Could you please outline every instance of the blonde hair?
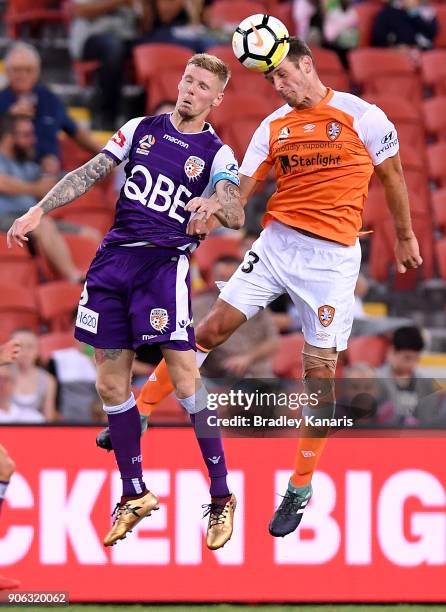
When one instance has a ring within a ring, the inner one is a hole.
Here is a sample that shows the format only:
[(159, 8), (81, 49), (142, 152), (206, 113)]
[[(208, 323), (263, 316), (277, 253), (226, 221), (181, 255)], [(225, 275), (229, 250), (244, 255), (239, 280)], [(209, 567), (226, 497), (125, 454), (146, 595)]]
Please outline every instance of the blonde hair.
[(224, 88), (226, 86), (231, 76), (231, 72), (227, 64), (217, 57), (216, 56), (204, 53), (203, 53), (193, 55), (187, 62), (187, 66), (193, 65), (204, 69), (216, 75), (222, 83)]

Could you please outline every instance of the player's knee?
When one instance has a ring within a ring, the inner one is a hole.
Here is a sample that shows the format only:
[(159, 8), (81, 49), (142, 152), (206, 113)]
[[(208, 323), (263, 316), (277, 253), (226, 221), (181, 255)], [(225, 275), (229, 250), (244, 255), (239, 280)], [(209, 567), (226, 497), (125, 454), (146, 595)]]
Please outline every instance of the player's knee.
[(179, 400), (190, 397), (194, 395), (196, 391), (196, 384), (195, 377), (187, 376), (179, 377), (174, 383), (174, 393)]
[(196, 341), (198, 345), (206, 349), (211, 350), (223, 343), (230, 335), (232, 331), (226, 330), (222, 321), (217, 316), (209, 316), (199, 324), (196, 330)]
[(335, 397), (335, 389), (334, 380), (338, 355), (335, 349), (324, 349), (306, 344), (302, 353), (303, 375), (307, 394), (318, 399), (318, 407), (319, 411), (325, 406), (334, 407)]
[(104, 404), (110, 406), (122, 404), (128, 399), (130, 392), (129, 386), (115, 377), (108, 377), (98, 378), (96, 385), (97, 392)]
[(16, 468), (15, 463), (9, 455), (5, 454), (1, 459), (0, 464), (0, 480), (5, 481), (9, 481)]

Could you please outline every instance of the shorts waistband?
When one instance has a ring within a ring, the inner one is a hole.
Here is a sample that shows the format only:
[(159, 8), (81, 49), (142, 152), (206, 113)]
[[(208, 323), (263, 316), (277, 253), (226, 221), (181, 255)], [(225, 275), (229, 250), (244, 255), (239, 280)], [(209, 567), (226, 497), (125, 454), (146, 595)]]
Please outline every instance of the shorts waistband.
[(355, 245), (349, 246), (326, 238), (303, 229), (291, 226), (283, 223), (277, 220), (274, 220), (269, 223), (267, 227), (270, 225), (277, 224), (297, 234), (300, 240), (304, 241), (310, 245), (315, 246), (318, 244), (323, 248), (336, 249), (350, 249), (355, 248)]

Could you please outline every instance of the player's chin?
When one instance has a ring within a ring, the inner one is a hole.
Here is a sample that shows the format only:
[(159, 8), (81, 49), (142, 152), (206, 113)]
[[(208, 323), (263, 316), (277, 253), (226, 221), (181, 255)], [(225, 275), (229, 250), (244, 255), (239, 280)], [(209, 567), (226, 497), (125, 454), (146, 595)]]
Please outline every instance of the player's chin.
[(192, 119), (195, 115), (193, 112), (192, 106), (189, 105), (185, 103), (183, 103), (178, 106), (177, 110), (182, 119), (187, 120)]

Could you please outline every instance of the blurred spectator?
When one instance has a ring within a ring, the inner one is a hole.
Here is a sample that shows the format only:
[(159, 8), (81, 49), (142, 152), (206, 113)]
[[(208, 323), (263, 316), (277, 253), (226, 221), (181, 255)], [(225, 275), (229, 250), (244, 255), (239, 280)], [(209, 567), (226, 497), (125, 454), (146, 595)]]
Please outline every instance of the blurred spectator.
[(77, 61), (89, 61), (94, 60), (99, 62), (98, 79), (98, 87), (95, 95), (93, 123), (97, 129), (112, 130), (116, 128), (122, 92), (123, 78), (125, 71), (125, 62), (131, 55), (131, 49), (138, 36), (139, 28), (139, 21), (144, 19), (150, 2), (142, 0), (72, 0), (73, 17), (70, 30), (70, 49), (72, 57)]
[(33, 119), (37, 138), (36, 159), (41, 165), (43, 172), (53, 174), (57, 173), (61, 169), (58, 133), (62, 130), (82, 147), (93, 154), (98, 154), (101, 148), (92, 138), (88, 130), (78, 125), (68, 116), (64, 105), (60, 99), (40, 82), (41, 62), (38, 52), (30, 44), (18, 42), (11, 47), (4, 60), (9, 86), (0, 93), (0, 114), (25, 115)]
[(38, 414), (43, 416), (46, 422), (51, 422), (56, 419), (56, 381), (50, 373), (37, 365), (38, 359), (38, 340), (36, 334), (30, 330), (23, 329), (15, 331), (12, 338), (20, 343), (20, 352), (17, 361), (17, 372), (14, 385), (13, 402), (19, 409)]
[(336, 403), (336, 417), (340, 418), (344, 416), (348, 418), (352, 418), (357, 422), (374, 416), (376, 412), (378, 398), (380, 394), (380, 387), (377, 377), (377, 371), (367, 363), (358, 362), (350, 366), (344, 368), (344, 374), (341, 387), (341, 394)]
[[(15, 116), (5, 116), (0, 119), (0, 231), (7, 231), (15, 219), (23, 214), (51, 189), (57, 181), (53, 178), (42, 178), (39, 166), (31, 160), (35, 144), (35, 135), (32, 121), (29, 117)], [(44, 215), (38, 228), (30, 234), (34, 238), (52, 266), (65, 279), (76, 282), (82, 279), (82, 273), (75, 266), (68, 248), (53, 219)]]
[(385, 5), (377, 15), (373, 24), (372, 37), (372, 46), (382, 47), (405, 46), (421, 50), (429, 49), (433, 47), (434, 40), (438, 30), (438, 25), (434, 8), (427, 3), (423, 3), (419, 0), (396, 0)]
[(358, 45), (359, 39), (359, 16), (351, 0), (323, 0), (323, 11), (324, 15), (323, 22), (323, 38), (324, 46), (332, 49), (337, 52), (344, 66), (348, 67), (347, 58), (347, 53)]
[(321, 5), (319, 0), (293, 0), (293, 17), (295, 24), (295, 29), (297, 36), (311, 46), (320, 46), (322, 42), (323, 14)]
[(293, 16), (296, 26), (297, 35), (311, 46), (322, 46), (332, 49), (338, 53), (343, 64), (347, 66), (347, 52), (358, 45), (359, 39), (359, 17), (352, 0), (293, 0)]
[(206, 9), (212, 2), (212, 0), (151, 0), (152, 18), (151, 27), (143, 37), (141, 43), (167, 43), (180, 45), (191, 49), (196, 52), (204, 52), (208, 47), (225, 41), (205, 26), (203, 22)]
[[(240, 378), (273, 378), (272, 357), (278, 347), (278, 336), (270, 312), (265, 308), (241, 327), (223, 344), (212, 351), (201, 368), (202, 375), (209, 378), (235, 377)], [(195, 297), (192, 303), (195, 325), (206, 316), (218, 297), (218, 289), (214, 287)], [(220, 282), (227, 282), (241, 262), (237, 259), (232, 257), (222, 257), (215, 262), (212, 272), (213, 279)]]
[(13, 395), (16, 377), (16, 371), (14, 365), (4, 365), (0, 367), (0, 423), (40, 423), (44, 422), (44, 418), (42, 414), (26, 408), (21, 408), (14, 403), (13, 399)]
[[(54, 374), (57, 380), (57, 403), (58, 409), (64, 422), (79, 423), (86, 423), (96, 420), (95, 416), (99, 411), (97, 410), (99, 399), (95, 388), (96, 370), (93, 362), (82, 348), (82, 344), (78, 343), (76, 347), (57, 350), (53, 353), (48, 367)], [(102, 410), (102, 403), (100, 409)]]
[(380, 423), (398, 426), (409, 425), (414, 425), (428, 421), (432, 418), (432, 414), (423, 413), (420, 401), (427, 396), (437, 391), (437, 387), (432, 379), (421, 378), (417, 369), (424, 346), (424, 341), (420, 330), (416, 327), (407, 326), (397, 329), (393, 335), (392, 345), (389, 349), (386, 363), (377, 370), (382, 392), (378, 414), (378, 419)]

